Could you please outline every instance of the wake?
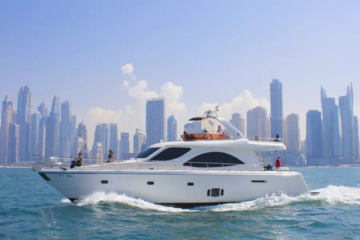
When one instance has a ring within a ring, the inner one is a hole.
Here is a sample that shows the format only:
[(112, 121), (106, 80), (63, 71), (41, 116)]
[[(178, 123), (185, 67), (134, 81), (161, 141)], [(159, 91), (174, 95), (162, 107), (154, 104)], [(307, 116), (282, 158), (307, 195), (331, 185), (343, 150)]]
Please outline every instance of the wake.
[[(253, 200), (239, 203), (234, 203), (200, 207), (189, 209), (183, 209), (159, 205), (142, 200), (126, 196), (126, 195), (114, 193), (97, 192), (91, 195), (86, 196), (75, 205), (80, 206), (93, 205), (102, 202), (122, 204), (142, 209), (176, 213), (186, 212), (209, 211), (219, 212), (238, 211), (252, 211), (266, 208), (282, 206), (288, 205), (293, 203), (310, 202), (320, 201), (320, 202), (334, 205), (338, 204), (347, 205), (360, 205), (360, 188), (330, 185), (327, 187), (313, 191), (321, 192), (318, 195), (314, 196), (307, 194), (295, 197), (289, 196), (285, 194), (274, 194)], [(62, 199), (61, 203), (70, 203), (69, 199)]]

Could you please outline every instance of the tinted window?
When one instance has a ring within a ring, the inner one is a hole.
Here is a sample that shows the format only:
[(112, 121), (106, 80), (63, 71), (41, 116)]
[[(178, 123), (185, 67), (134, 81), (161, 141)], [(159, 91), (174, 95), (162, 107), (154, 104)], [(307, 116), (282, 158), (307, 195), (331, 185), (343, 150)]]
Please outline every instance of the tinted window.
[(245, 163), (230, 154), (219, 152), (208, 152), (210, 153), (205, 153), (197, 156), (193, 158), (187, 162), (183, 164), (184, 166), (201, 167), (215, 167), (230, 166), (238, 164), (243, 164)]
[(151, 159), (151, 161), (166, 161), (175, 159), (185, 154), (191, 150), (190, 148), (185, 148), (171, 147), (173, 148), (168, 148), (158, 154)]
[(161, 148), (147, 148), (147, 149), (139, 153), (136, 158), (146, 158)]

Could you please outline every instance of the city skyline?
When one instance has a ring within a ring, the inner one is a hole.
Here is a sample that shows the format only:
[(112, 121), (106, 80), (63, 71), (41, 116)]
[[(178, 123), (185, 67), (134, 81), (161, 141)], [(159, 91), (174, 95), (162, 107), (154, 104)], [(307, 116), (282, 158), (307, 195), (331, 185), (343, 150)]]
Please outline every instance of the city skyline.
[[(68, 101), (60, 102), (60, 98), (54, 95), (50, 114), (47, 116), (48, 110), (43, 101), (34, 113), (30, 115), (30, 120), (28, 129), (30, 156), (44, 153), (44, 131), (45, 133), (45, 157), (53, 156), (62, 157), (67, 157), (77, 149), (87, 155), (89, 150), (87, 146), (87, 129), (82, 120), (76, 128), (76, 116), (71, 113), (72, 104)], [(337, 163), (341, 159), (341, 163), (353, 163), (359, 159), (357, 155), (359, 149), (357, 136), (360, 134), (355, 132), (358, 128), (358, 121), (353, 112), (353, 88), (352, 83), (347, 87), (345, 96), (340, 96), (337, 105), (335, 98), (327, 96), (326, 90), (322, 86), (320, 92), (322, 109), (318, 118), (321, 122), (322, 134), (322, 158), (316, 161), (324, 163), (322, 159), (330, 159), (327, 164)], [(116, 160), (131, 156), (130, 136), (129, 132), (121, 132), (119, 137), (117, 123), (99, 123), (94, 132), (93, 152), (103, 155), (103, 159), (107, 159), (107, 149), (113, 149)], [(147, 132), (153, 140), (148, 146), (161, 141), (176, 141), (177, 121), (173, 113), (167, 117), (167, 139), (165, 135), (165, 106), (166, 100), (162, 98), (148, 99), (146, 106)], [(31, 160), (21, 160), (21, 152), (16, 153), (13, 149), (20, 149), (20, 133), (21, 129), (18, 124), (13, 124), (14, 120), (21, 124), (19, 116), (13, 109), (14, 104), (7, 94), (3, 102), (2, 117), (7, 128), (2, 125), (1, 136), (1, 151), (4, 161), (13, 162), (4, 157), (4, 153), (8, 157), (12, 156), (18, 161), (22, 162)], [(247, 131), (246, 136), (251, 139), (258, 137), (266, 139), (270, 137), (271, 127), (271, 113), (267, 112), (265, 108), (259, 106), (247, 111), (247, 125), (239, 113), (233, 113), (230, 121), (236, 128), (240, 129), (246, 125)], [(293, 113), (284, 118), (278, 117), (283, 126), (284, 142), (293, 158), (298, 158), (301, 148), (299, 121), (299, 115)], [(317, 112), (311, 109), (307, 114), (307, 134), (311, 138), (305, 145), (310, 148), (305, 153), (310, 159), (316, 156), (312, 152), (314, 142), (312, 135), (316, 134), (317, 129), (311, 134), (312, 125), (319, 127), (315, 119), (310, 117), (309, 112)], [(18, 99), (24, 106), (18, 107), (18, 111), (24, 115), (22, 108), (31, 110), (31, 94), (29, 86), (20, 87)], [(196, 133), (202, 131), (200, 122), (184, 124), (184, 130), (190, 133)], [(282, 86), (280, 80), (274, 79), (270, 85), (270, 91), (274, 90), (274, 82), (277, 95), (282, 94)], [(11, 146), (7, 148), (8, 153), (4, 152), (5, 147), (10, 141), (17, 144), (9, 153)], [(139, 139), (135, 133), (133, 144), (139, 144)], [(138, 151), (144, 148), (143, 144), (131, 149)], [(274, 100), (279, 107), (279, 96)], [(23, 104), (24, 90), (26, 100)], [(8, 139), (3, 140), (7, 133)]]

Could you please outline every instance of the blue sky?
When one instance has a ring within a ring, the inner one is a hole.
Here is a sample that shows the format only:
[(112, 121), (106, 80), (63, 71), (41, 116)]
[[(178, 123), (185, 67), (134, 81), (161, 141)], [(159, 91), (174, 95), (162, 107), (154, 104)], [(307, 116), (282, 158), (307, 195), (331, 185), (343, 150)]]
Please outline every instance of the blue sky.
[[(360, 28), (359, 1), (228, 1), (95, 1), (91, 0), (37, 1), (2, 0), (0, 4), (0, 97), (4, 98), (7, 93), (15, 100), (21, 85), (30, 85), (33, 94), (32, 103), (34, 110), (43, 100), (49, 108), (53, 97), (56, 93), (62, 101), (69, 100), (73, 103), (73, 112), (88, 124), (90, 137), (96, 122), (118, 121), (121, 131), (129, 128), (131, 135), (136, 127), (145, 128), (142, 111), (146, 96), (167, 96), (171, 99), (167, 111), (172, 111), (179, 120), (179, 125), (183, 125), (186, 118), (196, 115), (211, 103), (227, 104), (228, 108), (223, 114), (229, 119), (230, 111), (235, 110), (244, 114), (248, 108), (259, 103), (267, 108), (269, 99), (269, 84), (274, 76), (284, 83), (284, 115), (299, 113), (301, 122), (301, 139), (305, 138), (305, 114), (310, 109), (320, 109), (320, 85), (324, 86), (329, 96), (338, 97), (345, 94), (345, 87), (353, 81), (356, 111), (360, 115), (360, 67)], [(123, 74), (121, 67), (130, 63), (134, 70), (131, 74)], [(250, 101), (251, 103), (235, 104), (233, 98), (237, 101)], [(130, 85), (125, 87), (123, 81), (127, 81)]]

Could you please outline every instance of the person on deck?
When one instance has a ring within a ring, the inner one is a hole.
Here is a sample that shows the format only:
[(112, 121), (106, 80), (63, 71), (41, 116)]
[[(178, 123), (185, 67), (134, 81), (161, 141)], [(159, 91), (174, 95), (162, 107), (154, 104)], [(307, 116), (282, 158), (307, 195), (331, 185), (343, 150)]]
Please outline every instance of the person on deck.
[(281, 164), (280, 157), (278, 157), (276, 161), (275, 167), (277, 171), (279, 171), (281, 166)]
[(222, 129), (220, 125), (218, 127), (217, 133), (220, 135), (224, 135), (224, 130)]
[(82, 153), (81, 152), (78, 154), (78, 158), (74, 158), (74, 159), (71, 164), (70, 168), (75, 168), (73, 167), (77, 166), (79, 167), (83, 165)]
[(114, 162), (115, 160), (113, 153), (114, 152), (110, 149), (109, 151), (108, 160), (107, 162)]
[(274, 142), (280, 142), (279, 135), (277, 133), (276, 136), (274, 140)]

